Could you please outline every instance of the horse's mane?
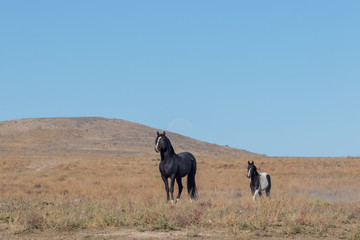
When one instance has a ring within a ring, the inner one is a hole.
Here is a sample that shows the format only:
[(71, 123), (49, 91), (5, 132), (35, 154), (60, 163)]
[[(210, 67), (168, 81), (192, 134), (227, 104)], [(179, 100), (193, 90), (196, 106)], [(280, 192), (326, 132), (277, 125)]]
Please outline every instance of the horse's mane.
[(256, 173), (258, 173), (257, 168), (254, 164), (253, 166), (255, 174)]
[(176, 154), (175, 153), (174, 149), (169, 139), (164, 135), (162, 136), (165, 137), (166, 143), (168, 144), (170, 153), (172, 154)]

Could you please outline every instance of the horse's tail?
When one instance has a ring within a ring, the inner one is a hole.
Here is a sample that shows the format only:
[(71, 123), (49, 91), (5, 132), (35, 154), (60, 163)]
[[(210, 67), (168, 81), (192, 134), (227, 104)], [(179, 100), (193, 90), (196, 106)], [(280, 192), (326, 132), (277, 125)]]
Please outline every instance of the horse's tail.
[(266, 179), (267, 177), (268, 184), (268, 188), (267, 188), (270, 192), (271, 186), (271, 179), (269, 174), (267, 174)]
[(193, 199), (197, 199), (197, 190), (195, 181), (196, 169), (196, 162), (195, 158), (193, 159), (192, 160), (192, 164), (190, 173), (188, 174), (187, 183), (187, 189), (189, 194), (192, 200)]
[(266, 175), (266, 176), (268, 183), (268, 187), (266, 189), (266, 194), (269, 198), (270, 197), (271, 183), (271, 179), (269, 174)]

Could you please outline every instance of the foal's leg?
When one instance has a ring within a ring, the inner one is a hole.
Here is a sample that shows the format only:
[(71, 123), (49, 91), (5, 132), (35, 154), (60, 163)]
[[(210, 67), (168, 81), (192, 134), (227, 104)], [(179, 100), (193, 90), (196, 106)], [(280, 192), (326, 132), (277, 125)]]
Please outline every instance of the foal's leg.
[(255, 192), (255, 186), (252, 185), (252, 183), (250, 183), (250, 187), (252, 194), (253, 196)]
[(168, 179), (164, 176), (162, 174), (162, 179), (165, 185), (165, 189), (167, 196), (167, 200), (168, 202), (170, 198), (169, 197), (169, 190)]
[(171, 179), (170, 184), (170, 190), (171, 198), (171, 202), (174, 202), (174, 199), (173, 194), (174, 190), (175, 176), (171, 176), (170, 181)]
[(266, 193), (267, 197), (270, 197), (270, 190), (269, 186), (266, 190)]
[(178, 178), (176, 178), (176, 179), (178, 186), (178, 193), (176, 202), (178, 202), (180, 198), (183, 187), (182, 182), (180, 177)]
[(253, 201), (257, 200), (256, 199), (256, 197), (260, 191), (260, 189), (257, 189), (254, 194), (253, 197)]

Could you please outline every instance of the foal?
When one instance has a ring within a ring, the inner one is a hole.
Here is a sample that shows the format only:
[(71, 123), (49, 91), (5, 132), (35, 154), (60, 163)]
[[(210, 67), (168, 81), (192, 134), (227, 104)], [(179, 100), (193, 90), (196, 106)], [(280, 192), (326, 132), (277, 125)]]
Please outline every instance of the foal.
[(247, 171), (248, 169), (247, 177), (252, 179), (251, 180), (250, 185), (251, 191), (253, 195), (253, 200), (255, 201), (257, 195), (261, 196), (261, 191), (265, 190), (266, 192), (267, 197), (270, 197), (271, 182), (270, 175), (267, 173), (258, 173), (253, 161), (251, 164), (248, 160), (248, 166)]

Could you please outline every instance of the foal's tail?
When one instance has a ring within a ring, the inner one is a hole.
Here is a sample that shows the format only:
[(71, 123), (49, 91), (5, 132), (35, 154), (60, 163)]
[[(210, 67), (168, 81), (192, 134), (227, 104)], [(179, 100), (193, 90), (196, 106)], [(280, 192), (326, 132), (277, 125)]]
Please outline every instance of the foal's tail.
[(266, 194), (269, 198), (270, 197), (271, 183), (271, 179), (269, 173), (268, 175), (267, 173), (266, 178), (268, 182), (268, 187), (266, 189)]
[(192, 164), (190, 173), (188, 174), (187, 183), (187, 189), (191, 199), (196, 200), (198, 195), (197, 194), (197, 190), (195, 181), (196, 169), (196, 162), (195, 157), (192, 161)]

